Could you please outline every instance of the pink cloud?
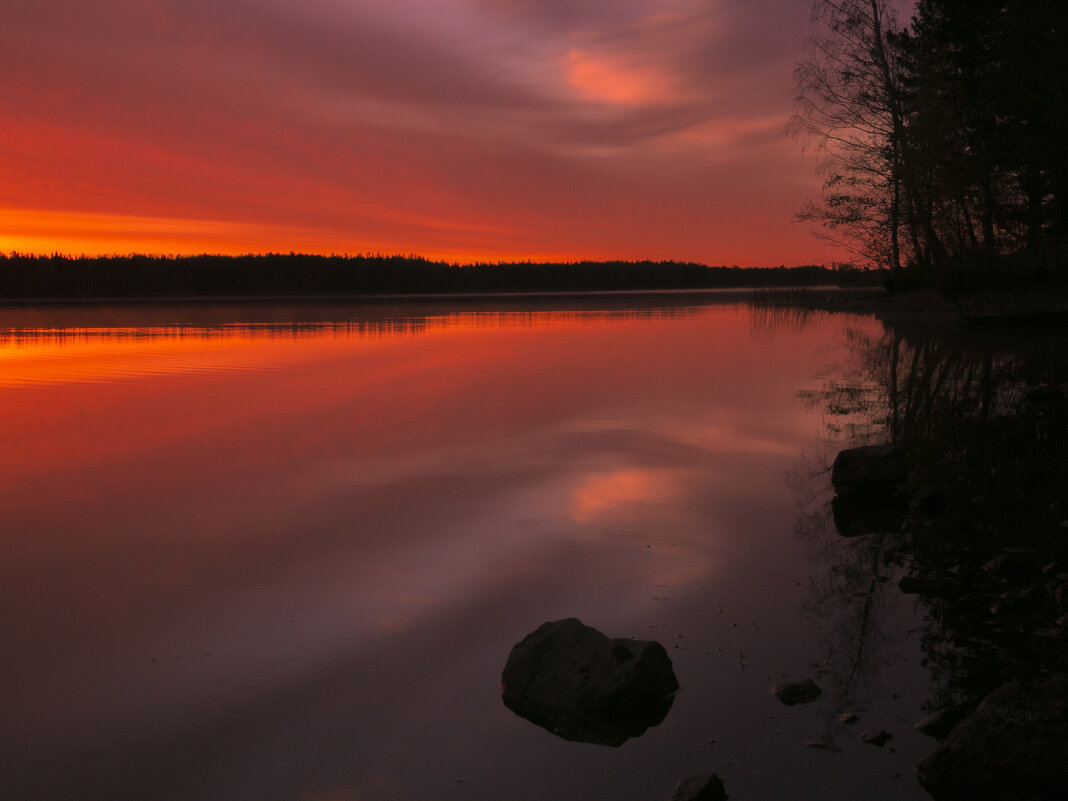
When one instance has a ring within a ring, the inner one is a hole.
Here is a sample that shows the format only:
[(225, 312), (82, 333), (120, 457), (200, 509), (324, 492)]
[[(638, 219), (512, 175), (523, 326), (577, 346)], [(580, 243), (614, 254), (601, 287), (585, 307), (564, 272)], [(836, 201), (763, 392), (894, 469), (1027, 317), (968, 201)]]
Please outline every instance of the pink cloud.
[(758, 4), (631, 0), (525, 3), (494, 0), (275, 3), (252, 0), (146, 0), (91, 6), (70, 0), (44, 0), (8, 8), (0, 35), (0, 112), (8, 122), (0, 132), (0, 207), (226, 223), (313, 231), (327, 251), (389, 246), (406, 251), (509, 257), (550, 253), (579, 257), (683, 258), (715, 263), (809, 262), (820, 251), (789, 218), (817, 180), (775, 123), (791, 113), (791, 63), (800, 56), (808, 12), (790, 0)]

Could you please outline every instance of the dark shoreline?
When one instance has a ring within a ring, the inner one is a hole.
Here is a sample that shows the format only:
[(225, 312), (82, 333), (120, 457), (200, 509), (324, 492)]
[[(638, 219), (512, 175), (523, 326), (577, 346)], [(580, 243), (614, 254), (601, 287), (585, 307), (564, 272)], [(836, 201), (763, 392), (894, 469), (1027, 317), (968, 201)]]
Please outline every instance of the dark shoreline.
[(685, 291), (833, 285), (846, 286), (873, 286), (882, 282), (881, 274), (811, 265), (792, 267), (730, 267), (666, 261), (628, 261), (537, 263), (530, 262), (462, 265), (428, 261), (414, 256), (343, 256), (277, 255), (158, 257), (136, 255), (99, 257), (0, 255), (0, 303), (91, 302), (115, 303), (120, 301), (187, 302), (203, 299), (270, 301), (277, 298), (305, 300), (403, 296), (408, 297), (615, 292)]
[[(721, 287), (638, 289), (541, 290), (519, 291), (378, 293), (312, 294), (282, 294), (260, 295), (245, 294), (229, 295), (155, 295), (133, 296), (0, 298), (0, 308), (16, 308), (42, 306), (58, 307), (67, 306), (154, 305), (197, 305), (224, 304), (252, 305), (333, 304), (422, 301), (475, 301), (613, 297), (611, 298), (736, 295), (755, 295), (767, 290), (763, 286), (726, 286)], [(850, 291), (858, 288), (837, 286), (819, 287), (807, 287), (785, 288), (796, 291)], [(861, 292), (879, 292), (878, 288), (860, 287)]]
[(933, 288), (928, 288), (894, 292), (876, 290), (869, 293), (819, 293), (806, 288), (788, 292), (769, 290), (760, 293), (762, 305), (801, 308), (824, 311), (874, 315), (878, 317), (920, 317), (958, 321), (970, 325), (1011, 324), (1040, 324), (1068, 322), (1068, 285), (1052, 284), (973, 292), (950, 296)]

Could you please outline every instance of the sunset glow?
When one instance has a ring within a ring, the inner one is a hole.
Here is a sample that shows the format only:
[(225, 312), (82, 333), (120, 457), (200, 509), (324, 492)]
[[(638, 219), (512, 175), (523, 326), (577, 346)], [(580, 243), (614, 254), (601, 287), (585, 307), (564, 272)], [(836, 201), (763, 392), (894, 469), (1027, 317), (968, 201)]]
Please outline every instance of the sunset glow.
[(389, 4), (319, 0), (282, 5), (253, 0), (87, 4), (45, 0), (6, 8), (0, 39), (0, 114), (0, 250), (33, 253), (413, 253), (448, 261), (623, 259), (672, 259), (747, 265), (811, 263), (836, 258), (790, 218), (818, 181), (783, 131), (792, 103), (792, 64), (800, 58), (808, 10), (792, 0), (755, 4), (677, 0), (522, 4), (489, 0), (404, 0)]
[(628, 468), (605, 475), (593, 475), (574, 492), (572, 517), (576, 522), (585, 523), (596, 520), (598, 516), (622, 507), (627, 510), (636, 505), (661, 502), (677, 494), (679, 479), (678, 475), (669, 470), (640, 469)]
[(623, 63), (616, 63), (579, 50), (573, 50), (568, 54), (567, 61), (568, 82), (584, 99), (628, 106), (652, 105), (658, 103), (669, 104), (676, 99), (673, 76), (664, 72)]

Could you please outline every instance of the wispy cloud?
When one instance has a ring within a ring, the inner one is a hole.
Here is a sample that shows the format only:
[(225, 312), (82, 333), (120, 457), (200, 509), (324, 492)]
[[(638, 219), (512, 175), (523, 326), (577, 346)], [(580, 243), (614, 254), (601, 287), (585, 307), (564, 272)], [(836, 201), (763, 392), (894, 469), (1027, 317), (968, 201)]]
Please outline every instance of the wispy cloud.
[[(716, 263), (806, 261), (816, 248), (788, 219), (815, 179), (780, 132), (791, 108), (791, 63), (799, 56), (807, 12), (792, 0), (746, 3), (735, 0), (411, 0), (306, 0), (300, 4), (263, 0), (113, 0), (103, 4), (42, 0), (12, 4), (0, 29), (0, 110), (6, 122), (0, 134), (0, 207), (198, 219), (349, 233), (353, 239), (409, 243), (402, 249), (506, 256), (548, 251), (600, 256), (688, 258)], [(740, 230), (715, 214), (742, 198), (762, 204), (741, 211), (745, 219), (764, 219), (761, 229)], [(674, 222), (664, 227), (650, 203)]]

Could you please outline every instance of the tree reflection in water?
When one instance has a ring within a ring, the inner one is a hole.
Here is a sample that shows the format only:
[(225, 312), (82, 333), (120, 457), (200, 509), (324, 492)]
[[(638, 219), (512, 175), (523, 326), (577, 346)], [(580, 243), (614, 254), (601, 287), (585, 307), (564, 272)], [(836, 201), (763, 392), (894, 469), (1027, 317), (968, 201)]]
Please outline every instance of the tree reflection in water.
[[(809, 608), (821, 620), (838, 710), (861, 704), (879, 690), (869, 685), (890, 645), (886, 621), (898, 604), (912, 602), (899, 585), (901, 577), (915, 577), (911, 587), (927, 610), (921, 647), (934, 684), (930, 708), (974, 704), (1003, 682), (1040, 678), (1068, 668), (1068, 630), (1064, 616), (1068, 599), (1068, 384), (1068, 330), (1062, 327), (984, 329), (916, 318), (885, 321), (881, 335), (854, 329), (846, 358), (823, 371), (818, 389), (800, 393), (804, 403), (822, 410), (830, 438), (822, 452), (805, 454), (791, 479), (800, 507), (797, 529), (826, 573), (813, 577)], [(901, 446), (912, 469), (907, 490), (914, 502), (899, 531), (876, 531), (863, 537), (841, 537), (831, 517), (829, 465), (840, 448), (888, 442)]]

